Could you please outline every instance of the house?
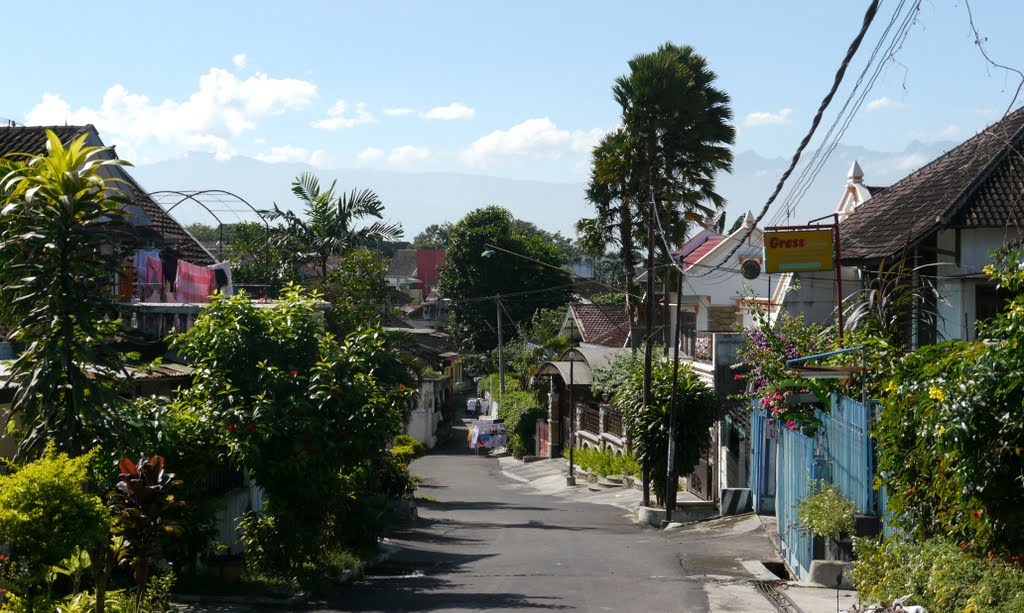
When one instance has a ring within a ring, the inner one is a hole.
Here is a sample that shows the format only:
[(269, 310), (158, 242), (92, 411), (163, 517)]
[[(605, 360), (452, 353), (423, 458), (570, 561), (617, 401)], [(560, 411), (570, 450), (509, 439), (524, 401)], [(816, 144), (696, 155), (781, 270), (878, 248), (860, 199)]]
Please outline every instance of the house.
[(616, 348), (621, 348), (627, 345), (630, 332), (630, 322), (628, 313), (623, 305), (571, 304), (567, 310), (565, 319), (558, 335), (589, 345)]
[(414, 300), (426, 300), (437, 287), (439, 273), (438, 270), (445, 260), (446, 250), (442, 249), (399, 249), (392, 259), (385, 276), (389, 284)]
[[(977, 338), (977, 323), (996, 314), (1006, 299), (983, 272), (992, 251), (1021, 238), (1024, 221), (1024, 107), (1013, 112), (884, 190), (863, 186), (863, 173), (855, 161), (837, 211), (841, 220), (839, 227), (845, 310), (851, 309), (850, 298), (867, 287), (881, 271), (904, 259), (909, 270), (907, 281), (916, 285), (933, 283), (939, 297), (931, 304), (938, 318), (916, 316), (905, 332), (909, 347), (955, 339), (970, 340)], [(819, 273), (810, 284), (801, 273), (801, 291), (786, 299), (788, 311), (808, 313), (817, 320), (822, 308), (812, 312), (807, 303), (826, 304), (834, 309), (835, 299), (830, 286), (818, 279), (834, 280), (834, 274)]]
[[(549, 388), (548, 399), (548, 419), (540, 420), (537, 455), (544, 457), (557, 457), (568, 442), (575, 436), (577, 446), (612, 450), (622, 453), (627, 444), (620, 417), (615, 409), (609, 405), (605, 397), (601, 403), (595, 398), (592, 390), (593, 370), (607, 366), (615, 356), (631, 350), (625, 348), (582, 343), (560, 353), (555, 359), (546, 361), (539, 365), (535, 376), (539, 379), (547, 379)], [(570, 388), (572, 395), (572, 404), (576, 410), (570, 408)]]

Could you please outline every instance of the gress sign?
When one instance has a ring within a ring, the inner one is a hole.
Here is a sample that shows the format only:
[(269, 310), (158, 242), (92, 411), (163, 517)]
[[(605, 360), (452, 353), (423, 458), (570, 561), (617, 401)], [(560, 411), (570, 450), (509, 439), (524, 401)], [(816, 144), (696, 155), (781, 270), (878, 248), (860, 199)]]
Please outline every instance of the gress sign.
[(782, 273), (804, 271), (829, 270), (834, 267), (833, 253), (833, 233), (831, 229), (823, 230), (804, 230), (764, 232), (765, 271), (769, 273)]

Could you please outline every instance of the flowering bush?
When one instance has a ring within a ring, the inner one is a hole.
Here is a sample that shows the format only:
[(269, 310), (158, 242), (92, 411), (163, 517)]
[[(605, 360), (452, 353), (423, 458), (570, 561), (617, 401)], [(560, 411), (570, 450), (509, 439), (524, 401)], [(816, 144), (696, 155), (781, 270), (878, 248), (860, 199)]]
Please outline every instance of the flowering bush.
[(791, 429), (813, 422), (813, 415), (806, 406), (790, 406), (786, 399), (791, 395), (811, 391), (824, 391), (822, 387), (814, 382), (800, 380), (785, 367), (788, 360), (829, 351), (833, 346), (833, 329), (824, 324), (806, 323), (803, 316), (792, 317), (785, 313), (779, 313), (774, 326), (769, 323), (766, 313), (759, 313), (759, 327), (744, 330), (745, 343), (737, 352), (738, 357), (735, 367), (739, 371), (734, 377), (747, 383), (747, 392), (741, 397), (758, 401), (772, 416), (781, 420)]

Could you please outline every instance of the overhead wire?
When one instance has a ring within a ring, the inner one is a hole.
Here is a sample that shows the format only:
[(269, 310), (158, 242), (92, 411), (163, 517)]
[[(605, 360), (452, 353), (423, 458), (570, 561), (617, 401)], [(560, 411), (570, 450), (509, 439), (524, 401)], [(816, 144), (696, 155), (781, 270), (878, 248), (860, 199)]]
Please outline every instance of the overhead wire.
[(872, 0), (865, 14), (861, 28), (849, 47), (846, 54), (837, 71), (831, 88), (822, 101), (812, 121), (811, 127), (798, 146), (789, 166), (778, 182), (773, 192), (755, 219), (755, 223), (747, 231), (744, 236), (724, 259), (728, 262), (742, 244), (746, 241), (753, 229), (765, 216), (783, 188), (799, 162), (802, 152), (808, 145), (820, 124), (825, 111), (837, 92), (849, 65), (860, 46), (877, 12), (880, 0)]

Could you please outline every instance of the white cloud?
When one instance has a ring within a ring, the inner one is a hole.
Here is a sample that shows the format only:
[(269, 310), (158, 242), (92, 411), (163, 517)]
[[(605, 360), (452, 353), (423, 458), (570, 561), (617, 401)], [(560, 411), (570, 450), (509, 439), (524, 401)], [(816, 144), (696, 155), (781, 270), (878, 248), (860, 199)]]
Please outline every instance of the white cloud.
[(379, 148), (369, 147), (360, 152), (357, 157), (361, 161), (375, 161), (385, 157), (385, 152)]
[(602, 138), (604, 131), (595, 128), (588, 131), (560, 129), (547, 117), (527, 120), (506, 130), (496, 130), (478, 139), (460, 153), (460, 159), (468, 166), (482, 168), (493, 158), (517, 156), (524, 156), (545, 159), (559, 159), (565, 152), (582, 153), (589, 152)]
[(267, 152), (257, 154), (255, 158), (265, 162), (272, 163), (304, 162), (309, 159), (310, 155), (309, 151), (304, 148), (291, 145), (283, 145), (285, 146), (273, 147)]
[(778, 113), (766, 112), (755, 112), (747, 114), (744, 119), (744, 125), (747, 127), (756, 127), (768, 125), (779, 125), (787, 123), (788, 117), (792, 112), (792, 108), (782, 108)]
[(426, 148), (409, 145), (393, 148), (389, 154), (387, 160), (388, 164), (398, 166), (403, 166), (427, 159), (431, 156), (430, 150)]
[(240, 53), (232, 56), (232, 61), (236, 68), (241, 69), (245, 69), (247, 62), (247, 57), (245, 53)]
[(383, 114), (387, 116), (403, 116), (411, 114), (415, 111), (409, 108), (389, 108), (383, 110)]
[(959, 127), (954, 124), (948, 124), (943, 130), (939, 132), (937, 136), (943, 139), (947, 139), (955, 137), (959, 132)]
[(867, 113), (889, 108), (896, 109), (908, 108), (909, 104), (884, 96), (883, 97), (872, 100), (867, 103), (866, 109)]
[(326, 151), (322, 149), (317, 149), (310, 154), (308, 161), (309, 164), (315, 167), (324, 168), (330, 164), (330, 159)]
[(459, 102), (454, 102), (446, 106), (435, 107), (420, 114), (421, 118), (429, 120), (453, 120), (470, 119), (475, 116), (475, 109), (467, 106)]
[(327, 112), (327, 118), (315, 121), (311, 125), (316, 128), (331, 131), (335, 131), (341, 129), (354, 127), (374, 122), (374, 117), (366, 109), (366, 104), (361, 102), (356, 104), (354, 116), (347, 116), (348, 106), (346, 101), (338, 99)]
[(985, 118), (993, 118), (997, 117), (1000, 112), (998, 109), (990, 107), (981, 108), (975, 109), (975, 113)]
[(107, 144), (117, 144), (120, 157), (138, 161), (138, 152), (145, 146), (159, 145), (162, 159), (185, 151), (196, 150), (211, 152), (219, 159), (227, 159), (237, 153), (230, 139), (253, 129), (264, 119), (307, 107), (317, 94), (317, 87), (309, 81), (287, 78), (273, 78), (263, 74), (256, 74), (243, 80), (225, 69), (213, 68), (199, 78), (198, 87), (187, 99), (180, 101), (166, 99), (156, 104), (144, 95), (130, 92), (118, 83), (107, 90), (97, 108), (83, 107), (75, 109), (58, 94), (45, 93), (41, 101), (26, 114), (26, 123), (30, 125), (94, 124)]

